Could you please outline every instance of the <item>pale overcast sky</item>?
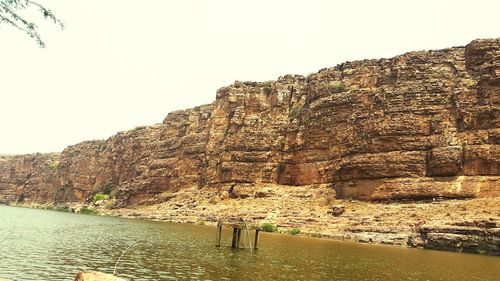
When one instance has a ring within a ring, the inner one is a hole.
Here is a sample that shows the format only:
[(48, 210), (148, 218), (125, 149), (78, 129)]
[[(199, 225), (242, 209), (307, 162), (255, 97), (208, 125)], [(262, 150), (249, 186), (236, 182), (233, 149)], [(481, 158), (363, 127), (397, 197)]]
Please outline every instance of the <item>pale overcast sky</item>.
[(156, 0), (141, 1), (113, 0), (39, 0), (65, 22), (66, 30), (61, 30), (36, 16), (48, 48), (41, 49), (23, 34), (6, 25), (0, 25), (0, 132), (0, 154), (10, 154), (61, 151), (67, 146), (86, 140), (106, 138), (120, 131), (161, 122), (168, 112), (213, 102), (216, 89), (232, 83), (236, 80), (247, 81), (273, 80), (288, 73), (304, 75), (349, 60), (389, 57), (415, 50), (434, 49), (464, 45), (476, 38), (500, 37), (500, 0), (453, 1), (424, 0), (412, 1), (324, 1), (306, 0), (198, 1), (180, 0), (176, 1)]

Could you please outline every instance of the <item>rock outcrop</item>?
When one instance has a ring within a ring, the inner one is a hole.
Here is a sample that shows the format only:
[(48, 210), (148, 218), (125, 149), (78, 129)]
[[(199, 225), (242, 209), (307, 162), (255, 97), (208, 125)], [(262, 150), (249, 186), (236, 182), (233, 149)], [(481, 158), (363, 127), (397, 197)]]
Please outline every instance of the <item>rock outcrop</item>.
[(116, 277), (110, 274), (100, 273), (102, 272), (89, 271), (91, 272), (79, 272), (75, 278), (74, 280), (77, 281), (126, 281), (126, 279)]
[(56, 153), (49, 154), (18, 155), (14, 156), (0, 156), (0, 204), (7, 204), (15, 202), (22, 202), (26, 201), (41, 202), (56, 201), (56, 192), (58, 187), (57, 168), (60, 155)]

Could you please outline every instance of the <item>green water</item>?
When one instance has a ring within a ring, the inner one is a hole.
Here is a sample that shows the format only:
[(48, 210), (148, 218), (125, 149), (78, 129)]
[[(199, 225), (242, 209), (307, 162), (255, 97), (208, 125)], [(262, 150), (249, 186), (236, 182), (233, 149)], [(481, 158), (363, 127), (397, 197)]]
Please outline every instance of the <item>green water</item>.
[(230, 248), (230, 231), (223, 233), (223, 248), (214, 247), (216, 227), (176, 224), (74, 214), (51, 211), (0, 206), (0, 277), (16, 280), (72, 280), (79, 270), (94, 270), (111, 273), (122, 251), (135, 241), (140, 241), (126, 253), (117, 269), (117, 275), (132, 280), (500, 280), (500, 258), (487, 256), (358, 244), (317, 239), (262, 233), (259, 250), (255, 254), (247, 250), (234, 250)]

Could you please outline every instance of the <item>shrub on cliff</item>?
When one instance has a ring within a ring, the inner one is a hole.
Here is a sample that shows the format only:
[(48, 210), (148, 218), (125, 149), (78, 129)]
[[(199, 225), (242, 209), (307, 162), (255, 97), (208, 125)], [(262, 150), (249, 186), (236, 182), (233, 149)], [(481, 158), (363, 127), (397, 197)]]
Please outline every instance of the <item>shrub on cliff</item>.
[(87, 214), (91, 215), (98, 214), (98, 211), (86, 207), (82, 207), (79, 212), (81, 214)]
[(331, 89), (332, 93), (340, 93), (346, 91), (346, 87), (342, 82), (338, 82), (340, 83), (337, 83), (331, 86)]
[(108, 199), (109, 196), (105, 194), (100, 193), (96, 193), (98, 194), (95, 194), (93, 199), (93, 203), (96, 203), (98, 201)]
[(157, 197), (159, 201), (160, 202), (165, 202), (170, 200), (176, 196), (175, 193), (174, 193), (170, 191), (167, 191), (160, 193)]
[(289, 113), (289, 119), (296, 119), (300, 117), (302, 115), (303, 109), (301, 105), (297, 105), (292, 108)]
[(270, 81), (267, 81), (263, 82), (264, 86), (263, 90), (266, 95), (267, 95), (271, 94), (272, 90), (272, 82)]
[(58, 168), (59, 164), (59, 162), (57, 161), (52, 161), (48, 163), (47, 162), (47, 166), (50, 168), (48, 169), (55, 170)]
[(287, 232), (291, 235), (298, 235), (300, 233), (300, 229), (296, 228), (293, 228), (291, 229)]
[(70, 208), (68, 206), (65, 206), (61, 207), (56, 207), (53, 209), (54, 211), (65, 212), (71, 212)]
[(277, 232), (278, 228), (274, 224), (268, 223), (263, 223), (261, 226), (262, 231), (267, 232)]

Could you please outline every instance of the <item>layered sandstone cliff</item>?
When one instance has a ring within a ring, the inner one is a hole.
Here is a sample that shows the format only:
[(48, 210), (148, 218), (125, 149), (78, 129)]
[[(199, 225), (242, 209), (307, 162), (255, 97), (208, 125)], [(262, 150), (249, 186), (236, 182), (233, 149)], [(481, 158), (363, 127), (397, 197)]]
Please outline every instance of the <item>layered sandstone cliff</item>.
[(106, 140), (85, 142), (71, 146), (59, 154), (42, 154), (0, 157), (0, 203), (29, 202), (82, 202), (106, 186), (111, 186), (117, 197), (117, 206), (132, 206), (158, 202), (160, 194), (190, 188), (235, 192), (243, 187), (252, 191), (265, 184), (288, 186), (323, 185), (335, 190), (338, 198), (356, 198), (366, 200), (386, 200), (500, 196), (500, 39), (475, 40), (466, 46), (433, 51), (410, 52), (390, 59), (368, 60), (344, 63), (308, 76), (287, 75), (266, 83), (238, 82), (218, 90), (216, 100), (211, 104), (168, 114), (163, 123), (120, 133)]

